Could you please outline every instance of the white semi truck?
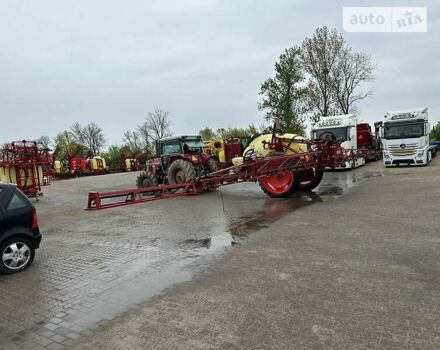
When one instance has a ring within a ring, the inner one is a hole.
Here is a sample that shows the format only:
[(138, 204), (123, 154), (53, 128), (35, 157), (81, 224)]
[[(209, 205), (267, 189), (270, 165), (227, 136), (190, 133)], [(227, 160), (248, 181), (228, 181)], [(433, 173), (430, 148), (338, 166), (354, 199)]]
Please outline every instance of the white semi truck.
[(385, 115), (385, 120), (383, 126), (383, 159), (385, 167), (404, 165), (427, 165), (431, 160), (431, 154), (429, 140), (430, 125), (428, 121), (428, 108), (415, 109), (389, 112)]
[(364, 165), (367, 157), (369, 159), (369, 152), (373, 147), (373, 136), (371, 133), (371, 127), (366, 123), (359, 123), (358, 117), (352, 114), (345, 115), (340, 115), (323, 117), (316, 123), (312, 127), (311, 139), (318, 139), (324, 137), (328, 137), (331, 139), (341, 141), (341, 147), (356, 152), (361, 149), (365, 152), (358, 152), (359, 156), (351, 161), (347, 161), (344, 168), (355, 168)]

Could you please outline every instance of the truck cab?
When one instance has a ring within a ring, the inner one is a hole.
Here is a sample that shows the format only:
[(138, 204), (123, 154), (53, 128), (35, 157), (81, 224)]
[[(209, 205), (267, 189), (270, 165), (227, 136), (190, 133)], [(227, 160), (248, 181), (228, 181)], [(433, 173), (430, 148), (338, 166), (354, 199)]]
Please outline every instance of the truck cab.
[(384, 155), (383, 159), (385, 167), (404, 165), (427, 165), (431, 160), (431, 156), (429, 140), (430, 125), (428, 121), (428, 112), (427, 108), (419, 108), (410, 110), (394, 111), (388, 112), (385, 116), (385, 120), (383, 126), (383, 147)]
[[(351, 114), (339, 115), (326, 117), (322, 117), (317, 123), (312, 126), (312, 132), (311, 139), (317, 139), (327, 137), (333, 140), (337, 140), (341, 141), (341, 147), (348, 149), (357, 150), (359, 140), (357, 127), (359, 120), (355, 115)], [(344, 168), (355, 168), (365, 164), (365, 157), (358, 157), (356, 160), (346, 163)]]

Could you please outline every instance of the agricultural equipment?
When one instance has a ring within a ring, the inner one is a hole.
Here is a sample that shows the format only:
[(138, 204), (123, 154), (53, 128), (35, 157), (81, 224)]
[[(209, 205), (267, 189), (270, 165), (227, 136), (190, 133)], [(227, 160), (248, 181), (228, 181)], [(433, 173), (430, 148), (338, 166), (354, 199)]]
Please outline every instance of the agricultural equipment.
[(241, 157), (234, 159), (234, 165), (230, 167), (209, 173), (203, 172), (193, 178), (183, 182), (158, 185), (157, 183), (146, 187), (107, 192), (89, 192), (87, 210), (96, 210), (180, 196), (194, 195), (214, 190), (223, 185), (245, 182), (258, 182), (265, 193), (272, 197), (287, 197), (299, 190), (311, 190), (318, 186), (322, 179), (324, 168), (344, 167), (347, 162), (351, 162), (364, 155), (364, 151), (348, 150), (341, 146), (341, 141), (333, 139), (327, 135), (312, 141), (308, 141), (301, 137), (293, 134), (282, 134), (278, 124), (275, 124), (273, 133), (268, 135), (262, 135), (251, 142)]
[(141, 170), (141, 168), (140, 155), (138, 155), (134, 153), (121, 153), (119, 159), (119, 161), (112, 165), (108, 167), (108, 172), (111, 173), (129, 172), (133, 171), (137, 171)]
[(232, 159), (241, 155), (242, 155), (244, 148), (243, 142), (237, 138), (231, 138), (223, 139), (219, 140), (210, 140), (204, 142), (205, 148), (206, 153), (212, 155), (214, 159), (218, 162), (218, 166), (220, 169), (228, 167), (232, 165)]
[(6, 145), (0, 151), (0, 182), (9, 183), (15, 183), (19, 189), (29, 197), (37, 196), (41, 189), (41, 187), (44, 183), (44, 173), (43, 168), (47, 169), (51, 162), (50, 150), (47, 148), (40, 147), (36, 141), (15, 141)]
[(123, 172), (126, 171), (128, 172), (133, 171), (137, 171), (141, 170), (141, 165), (139, 159), (137, 155), (133, 153), (129, 153), (131, 154), (121, 154), (120, 159), (121, 169)]
[(312, 128), (312, 138), (317, 139), (324, 135), (334, 140), (339, 140), (341, 143), (341, 147), (358, 152), (358, 157), (355, 159), (350, 161), (340, 168), (355, 168), (364, 165), (366, 161), (381, 159), (382, 155), (381, 148), (381, 140), (378, 134), (372, 135), (371, 126), (367, 123), (359, 123), (358, 119), (355, 115), (350, 114), (327, 117), (322, 117)]
[[(108, 173), (105, 159), (99, 156), (95, 156), (92, 152), (88, 151), (81, 145), (77, 145), (73, 152), (64, 156), (61, 160), (55, 159), (58, 155), (58, 149), (56, 149), (53, 155), (54, 159), (53, 164), (54, 172), (54, 176), (59, 177), (66, 177), (88, 175), (99, 175)], [(82, 153), (84, 157), (78, 155)]]
[(147, 161), (147, 167), (146, 172), (141, 173), (138, 177), (136, 183), (138, 188), (142, 188), (164, 184), (182, 184), (194, 179), (205, 173), (216, 171), (218, 166), (214, 157), (204, 151), (204, 145), (200, 136), (180, 136), (182, 137), (167, 138), (156, 142), (156, 158)]

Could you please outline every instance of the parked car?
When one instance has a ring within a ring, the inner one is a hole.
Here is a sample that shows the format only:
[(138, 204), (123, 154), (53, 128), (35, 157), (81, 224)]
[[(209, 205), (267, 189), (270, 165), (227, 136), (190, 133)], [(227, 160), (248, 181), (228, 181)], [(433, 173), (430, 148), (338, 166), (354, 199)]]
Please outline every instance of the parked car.
[(30, 201), (15, 185), (7, 184), (0, 184), (0, 273), (10, 274), (22, 271), (29, 267), (33, 262), (35, 255), (35, 250), (40, 246), (41, 236), (39, 229), (36, 209)]
[(439, 151), (440, 149), (440, 140), (434, 140), (430, 142), (430, 144), (436, 146)]

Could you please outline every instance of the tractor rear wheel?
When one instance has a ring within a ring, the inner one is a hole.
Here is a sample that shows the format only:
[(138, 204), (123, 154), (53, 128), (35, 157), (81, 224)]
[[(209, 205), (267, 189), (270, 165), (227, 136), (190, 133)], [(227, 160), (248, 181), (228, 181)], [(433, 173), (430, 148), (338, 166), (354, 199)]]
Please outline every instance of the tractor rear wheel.
[(216, 159), (211, 157), (212, 158), (209, 158), (206, 164), (207, 168), (208, 168), (209, 172), (214, 172), (218, 170), (218, 163)]
[(301, 182), (299, 185), (299, 190), (304, 191), (310, 191), (316, 188), (321, 182), (323, 177), (323, 173), (324, 173), (322, 169), (318, 169), (314, 168), (312, 169), (306, 170), (302, 172)]
[(262, 177), (259, 180), (259, 184), (264, 193), (273, 198), (282, 198), (291, 196), (298, 188), (301, 180), (301, 172), (287, 172), (280, 174)]
[(171, 184), (177, 184), (184, 183), (196, 178), (196, 169), (194, 165), (190, 162), (182, 159), (176, 159), (170, 166), (168, 170), (168, 182)]
[(138, 188), (142, 188), (149, 187), (158, 186), (158, 180), (156, 176), (153, 173), (149, 172), (143, 172), (137, 177), (136, 184)]

